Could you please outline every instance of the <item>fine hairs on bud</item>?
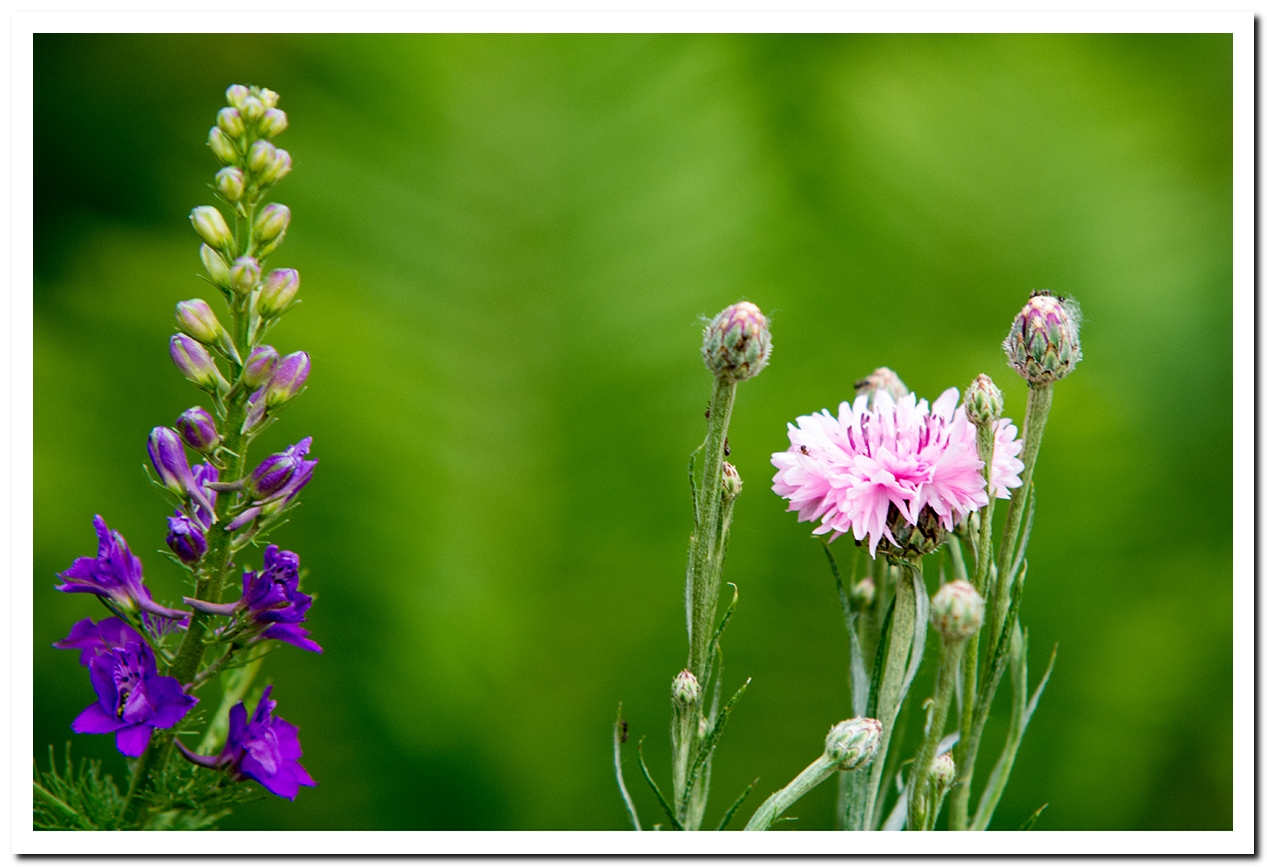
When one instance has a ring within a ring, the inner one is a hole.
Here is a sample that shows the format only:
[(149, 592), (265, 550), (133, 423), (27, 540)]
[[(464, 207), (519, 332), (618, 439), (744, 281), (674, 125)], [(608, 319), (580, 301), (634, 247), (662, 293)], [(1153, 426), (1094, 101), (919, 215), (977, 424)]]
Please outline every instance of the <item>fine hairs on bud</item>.
[(1033, 386), (1048, 385), (1062, 378), (1072, 371), (1082, 356), (1079, 340), (1081, 313), (1076, 300), (1055, 295), (1048, 290), (1035, 290), (1026, 304), (1017, 315), (1003, 346), (1011, 366)]
[(755, 377), (762, 371), (768, 362), (772, 346), (767, 318), (756, 305), (746, 301), (741, 301), (721, 311), (705, 328), (702, 352), (705, 364), (716, 377), (737, 382)]
[(967, 388), (964, 399), (964, 407), (969, 421), (978, 428), (991, 425), (1001, 417), (1004, 409), (1003, 394), (988, 376), (982, 372)]
[(980, 629), (984, 618), (984, 601), (972, 584), (963, 580), (956, 580), (943, 585), (930, 601), (929, 615), (931, 623), (947, 644), (967, 640)]
[(933, 761), (929, 770), (929, 779), (933, 789), (939, 796), (950, 790), (955, 781), (956, 768), (952, 753), (948, 751), (937, 756)]
[(863, 717), (857, 717), (840, 722), (830, 730), (826, 738), (825, 753), (836, 765), (840, 770), (848, 771), (857, 769), (867, 764), (874, 756), (879, 744), (883, 730), (882, 724), (879, 720)]
[(690, 706), (698, 703), (701, 693), (701, 689), (697, 679), (689, 670), (683, 669), (674, 679), (671, 692), (673, 700), (676, 704), (683, 706)]
[(724, 497), (731, 500), (737, 498), (742, 491), (742, 480), (736, 468), (729, 462), (723, 461), (722, 466), (722, 492)]

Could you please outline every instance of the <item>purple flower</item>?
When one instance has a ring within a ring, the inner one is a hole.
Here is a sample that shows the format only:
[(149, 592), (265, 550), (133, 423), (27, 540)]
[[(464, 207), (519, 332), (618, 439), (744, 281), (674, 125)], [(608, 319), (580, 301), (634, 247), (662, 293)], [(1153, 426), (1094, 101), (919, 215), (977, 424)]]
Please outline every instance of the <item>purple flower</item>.
[(132, 554), (121, 534), (110, 529), (99, 514), (92, 520), (99, 539), (99, 551), (97, 558), (81, 557), (76, 559), (70, 568), (57, 575), (64, 583), (55, 588), (63, 592), (83, 592), (92, 593), (114, 604), (117, 608), (130, 612), (140, 611), (182, 621), (188, 613), (163, 607), (152, 600), (151, 592), (143, 583), (141, 560)]
[(168, 518), (169, 532), (166, 538), (167, 546), (185, 563), (191, 565), (196, 564), (207, 551), (207, 541), (201, 528), (179, 511), (175, 516)]
[(88, 617), (76, 623), (66, 638), (54, 643), (53, 646), (60, 649), (81, 649), (80, 664), (86, 667), (92, 658), (104, 652), (143, 640), (139, 633), (119, 618), (111, 617), (94, 624)]
[(205, 767), (224, 769), (235, 781), (254, 779), (270, 792), (293, 801), (300, 785), (315, 786), (315, 782), (299, 762), (302, 752), (295, 725), (272, 715), (277, 703), (270, 698), (272, 685), (265, 688), (254, 714), (248, 721), (244, 703), (240, 702), (230, 710), (228, 735), (225, 746), (219, 756), (207, 757), (194, 754), (178, 741), (177, 746), (188, 760)]
[(248, 387), (257, 388), (267, 383), (273, 372), (279, 357), (277, 351), (271, 345), (261, 345), (252, 350), (246, 361), (242, 375), (242, 379)]
[(228, 391), (228, 384), (218, 370), (213, 359), (203, 345), (194, 339), (183, 334), (176, 334), (171, 338), (169, 349), (173, 363), (188, 380), (205, 389), (217, 388)]
[(159, 676), (152, 649), (134, 635), (122, 637), (122, 645), (112, 646), (103, 642), (87, 662), (91, 681), (98, 698), (75, 719), (71, 726), (74, 732), (96, 734), (115, 733), (117, 749), (126, 756), (140, 756), (148, 745), (154, 728), (170, 728), (183, 718), (199, 699), (186, 695), (176, 678)]
[(245, 480), (245, 489), (253, 499), (260, 502), (278, 499), (291, 500), (310, 479), (317, 462), (304, 460), (311, 445), (312, 437), (306, 437), (294, 445), (265, 459)]
[(199, 505), (211, 512), (213, 507), (205, 490), (196, 480), (190, 468), (180, 436), (172, 429), (160, 426), (153, 429), (147, 441), (147, 449), (153, 466), (162, 484), (178, 496), (191, 498)]
[(286, 355), (280, 359), (267, 386), (265, 398), (267, 406), (271, 408), (284, 404), (297, 396), (302, 389), (310, 373), (311, 365), (309, 355), (305, 352), (299, 351)]
[(176, 427), (183, 441), (191, 448), (198, 452), (206, 454), (212, 451), (221, 441), (214, 419), (207, 411), (200, 407), (194, 407), (187, 410), (178, 417)]

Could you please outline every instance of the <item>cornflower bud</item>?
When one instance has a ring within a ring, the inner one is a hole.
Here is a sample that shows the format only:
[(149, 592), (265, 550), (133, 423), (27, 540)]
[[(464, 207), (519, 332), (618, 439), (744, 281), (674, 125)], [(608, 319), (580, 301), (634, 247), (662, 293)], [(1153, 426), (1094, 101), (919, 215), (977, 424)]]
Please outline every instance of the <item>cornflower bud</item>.
[(207, 543), (205, 535), (199, 526), (182, 514), (178, 514), (168, 518), (169, 532), (166, 538), (167, 546), (187, 565), (195, 565), (207, 551)]
[(224, 107), (217, 113), (217, 126), (227, 135), (233, 138), (241, 137), (245, 131), (243, 120), (237, 109), (232, 107)]
[(194, 407), (187, 410), (178, 417), (176, 427), (183, 441), (191, 448), (203, 454), (208, 454), (216, 448), (221, 441), (214, 419), (206, 410), (200, 407)]
[(695, 676), (688, 670), (684, 669), (674, 679), (671, 692), (672, 698), (675, 703), (685, 707), (698, 703), (701, 692), (700, 686)]
[(939, 798), (949, 791), (955, 781), (956, 768), (952, 753), (948, 751), (937, 756), (933, 761), (929, 770), (929, 781), (935, 796)]
[(956, 580), (943, 585), (930, 601), (929, 615), (931, 623), (940, 634), (945, 643), (961, 642), (976, 634), (981, 627), (984, 615), (984, 601), (972, 584), (963, 580)]
[(266, 88), (260, 88), (258, 91), (258, 96), (263, 106), (267, 109), (272, 109), (276, 107), (280, 98), (276, 92)]
[(228, 166), (235, 165), (238, 161), (238, 150), (233, 144), (233, 139), (229, 138), (219, 126), (213, 126), (207, 136), (207, 145), (218, 160)]
[(294, 398), (303, 387), (310, 372), (310, 360), (307, 352), (300, 351), (284, 356), (279, 360), (266, 388), (265, 401), (266, 408), (272, 408), (283, 404)]
[(728, 462), (723, 461), (721, 477), (722, 485), (722, 497), (732, 500), (738, 497), (742, 490), (742, 480), (736, 468)]
[(292, 167), (292, 161), (288, 152), (283, 149), (277, 149), (273, 158), (260, 175), (260, 182), (270, 184), (279, 180), (290, 172)]
[(279, 357), (277, 351), (271, 345), (261, 345), (254, 348), (248, 357), (243, 369), (242, 380), (248, 388), (257, 388), (265, 384), (271, 377)]
[(871, 607), (874, 603), (876, 590), (874, 580), (869, 577), (864, 577), (855, 584), (851, 592), (851, 599), (858, 608), (865, 609)]
[(1010, 333), (1002, 345), (1011, 366), (1033, 386), (1050, 384), (1062, 378), (1072, 371), (1082, 356), (1079, 342), (1080, 308), (1074, 300), (1054, 295), (1049, 290), (1035, 290), (1026, 304), (1015, 318)]
[(256, 219), (254, 230), (255, 237), (261, 244), (271, 241), (281, 236), (287, 230), (291, 216), (290, 210), (286, 205), (271, 203), (262, 208)]
[(250, 95), (250, 90), (245, 86), (239, 84), (235, 84), (226, 89), (226, 100), (232, 106), (239, 109), (241, 108), (246, 97)]
[(176, 328), (205, 345), (216, 344), (224, 334), (224, 330), (209, 305), (203, 299), (192, 299), (176, 303), (175, 312)]
[(206, 244), (217, 249), (223, 249), (229, 247), (233, 241), (233, 235), (220, 212), (213, 206), (200, 206), (193, 209), (190, 216), (194, 229)]
[(299, 288), (299, 275), (295, 269), (276, 269), (269, 272), (263, 283), (258, 300), (258, 312), (266, 318), (277, 316), (289, 308)]
[(895, 401), (909, 394), (909, 390), (894, 371), (887, 367), (880, 367), (866, 377), (855, 382), (854, 387), (857, 396), (868, 395), (868, 406), (872, 406), (874, 402), (874, 393), (881, 391), (887, 392)]
[(272, 165), (276, 158), (277, 150), (271, 142), (264, 140), (257, 140), (250, 147), (247, 157), (247, 165), (251, 171), (259, 174)]
[(265, 108), (258, 96), (253, 95), (249, 95), (241, 101), (241, 105), (238, 108), (241, 114), (242, 119), (248, 123), (256, 123), (263, 115)]
[(980, 428), (991, 425), (1001, 417), (1004, 406), (1002, 393), (989, 377), (983, 373), (973, 380), (965, 392), (964, 405), (968, 419), (975, 426)]
[(274, 108), (270, 108), (265, 111), (257, 129), (261, 135), (272, 138), (284, 131), (288, 125), (288, 118), (284, 111)]
[(230, 270), (223, 258), (216, 250), (206, 244), (202, 244), (199, 251), (201, 260), (208, 277), (214, 284), (227, 289), (230, 283)]
[(216, 188), (227, 201), (235, 203), (241, 199), (245, 191), (245, 180), (241, 169), (235, 166), (227, 166), (219, 171), (215, 177)]
[(705, 364), (716, 377), (734, 381), (742, 381), (757, 376), (767, 364), (771, 350), (771, 342), (767, 319), (756, 305), (743, 301), (726, 308), (715, 317), (705, 329), (702, 351)]
[(169, 348), (172, 360), (176, 366), (186, 378), (203, 388), (210, 389), (219, 388), (227, 391), (228, 384), (218, 370), (212, 357), (201, 343), (183, 334), (172, 335)]
[(238, 295), (245, 295), (251, 292), (259, 282), (260, 276), (260, 270), (258, 262), (251, 256), (243, 256), (235, 260), (230, 270), (230, 286)]
[(854, 770), (867, 764), (873, 757), (879, 745), (883, 728), (879, 720), (862, 717), (858, 717), (842, 721), (831, 729), (826, 739), (826, 754), (834, 762), (840, 770)]

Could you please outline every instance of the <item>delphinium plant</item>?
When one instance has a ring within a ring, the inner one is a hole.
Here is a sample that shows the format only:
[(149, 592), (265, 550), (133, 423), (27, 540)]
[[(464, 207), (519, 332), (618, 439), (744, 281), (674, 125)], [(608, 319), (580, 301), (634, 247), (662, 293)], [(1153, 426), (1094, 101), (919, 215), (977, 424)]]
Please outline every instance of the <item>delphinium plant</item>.
[[(296, 726), (276, 715), (272, 687), (255, 683), (265, 655), (281, 643), (320, 653), (304, 626), (313, 597), (300, 590), (300, 556), (267, 541), (295, 507), (318, 462), (309, 458), (310, 436), (254, 464), (247, 455), (254, 440), (275, 421), (277, 412), (304, 390), (310, 367), (308, 353), (281, 354), (263, 340), (297, 300), (299, 276), (295, 269), (264, 269), (286, 236), (291, 213), (285, 205), (264, 203), (269, 192), (291, 169), (290, 154), (271, 143), (288, 125), (275, 91), (233, 84), (210, 132), (208, 145), (222, 164), (213, 186), (230, 220), (215, 206), (199, 206), (190, 214), (207, 283), (223, 297), (228, 325), (201, 298), (178, 302), (169, 353), (178, 371), (204, 393), (203, 404), (181, 412), (173, 425), (154, 427), (147, 441), (150, 483), (175, 506), (167, 521), (166, 554), (184, 572), (189, 592), (182, 607), (158, 604), (143, 581), (141, 561), (99, 514), (93, 521), (99, 541), (97, 557), (80, 557), (59, 576), (61, 592), (95, 594), (109, 616), (82, 619), (54, 646), (75, 651), (95, 697), (69, 726), (77, 733), (113, 735), (119, 752), (129, 759), (129, 782), (121, 790), (96, 762), (72, 763), (68, 751), (61, 771), (50, 747), (50, 767), (35, 769), (34, 826), (38, 829), (191, 829), (211, 827), (237, 803), (267, 792), (294, 800), (299, 787), (316, 785), (302, 764)], [(219, 707), (209, 714), (203, 701), (213, 685), (219, 686)], [(240, 597), (224, 600), (239, 585)]]

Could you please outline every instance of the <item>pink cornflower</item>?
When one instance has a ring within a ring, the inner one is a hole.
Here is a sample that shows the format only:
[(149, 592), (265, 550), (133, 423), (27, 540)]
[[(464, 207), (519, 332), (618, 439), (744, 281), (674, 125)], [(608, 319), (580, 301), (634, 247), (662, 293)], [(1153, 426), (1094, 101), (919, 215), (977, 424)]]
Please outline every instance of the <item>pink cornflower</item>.
[[(813, 533), (839, 535), (850, 531), (858, 542), (867, 541), (873, 558), (882, 539), (900, 549), (901, 545), (893, 534), (893, 524), (950, 529), (968, 514), (987, 505), (987, 497), (975, 440), (976, 432), (958, 403), (959, 391), (951, 387), (931, 405), (909, 394), (896, 400), (886, 391), (875, 391), (869, 408), (867, 394), (840, 405), (838, 419), (825, 410), (799, 418), (789, 426), (790, 450), (773, 454), (775, 492), (789, 500), (789, 511), (797, 511), (799, 521), (822, 521)], [(995, 497), (1010, 498), (1009, 489), (1019, 487), (1022, 464), (1017, 458), (1022, 446), (1010, 418), (995, 422), (995, 443), (990, 482)]]

